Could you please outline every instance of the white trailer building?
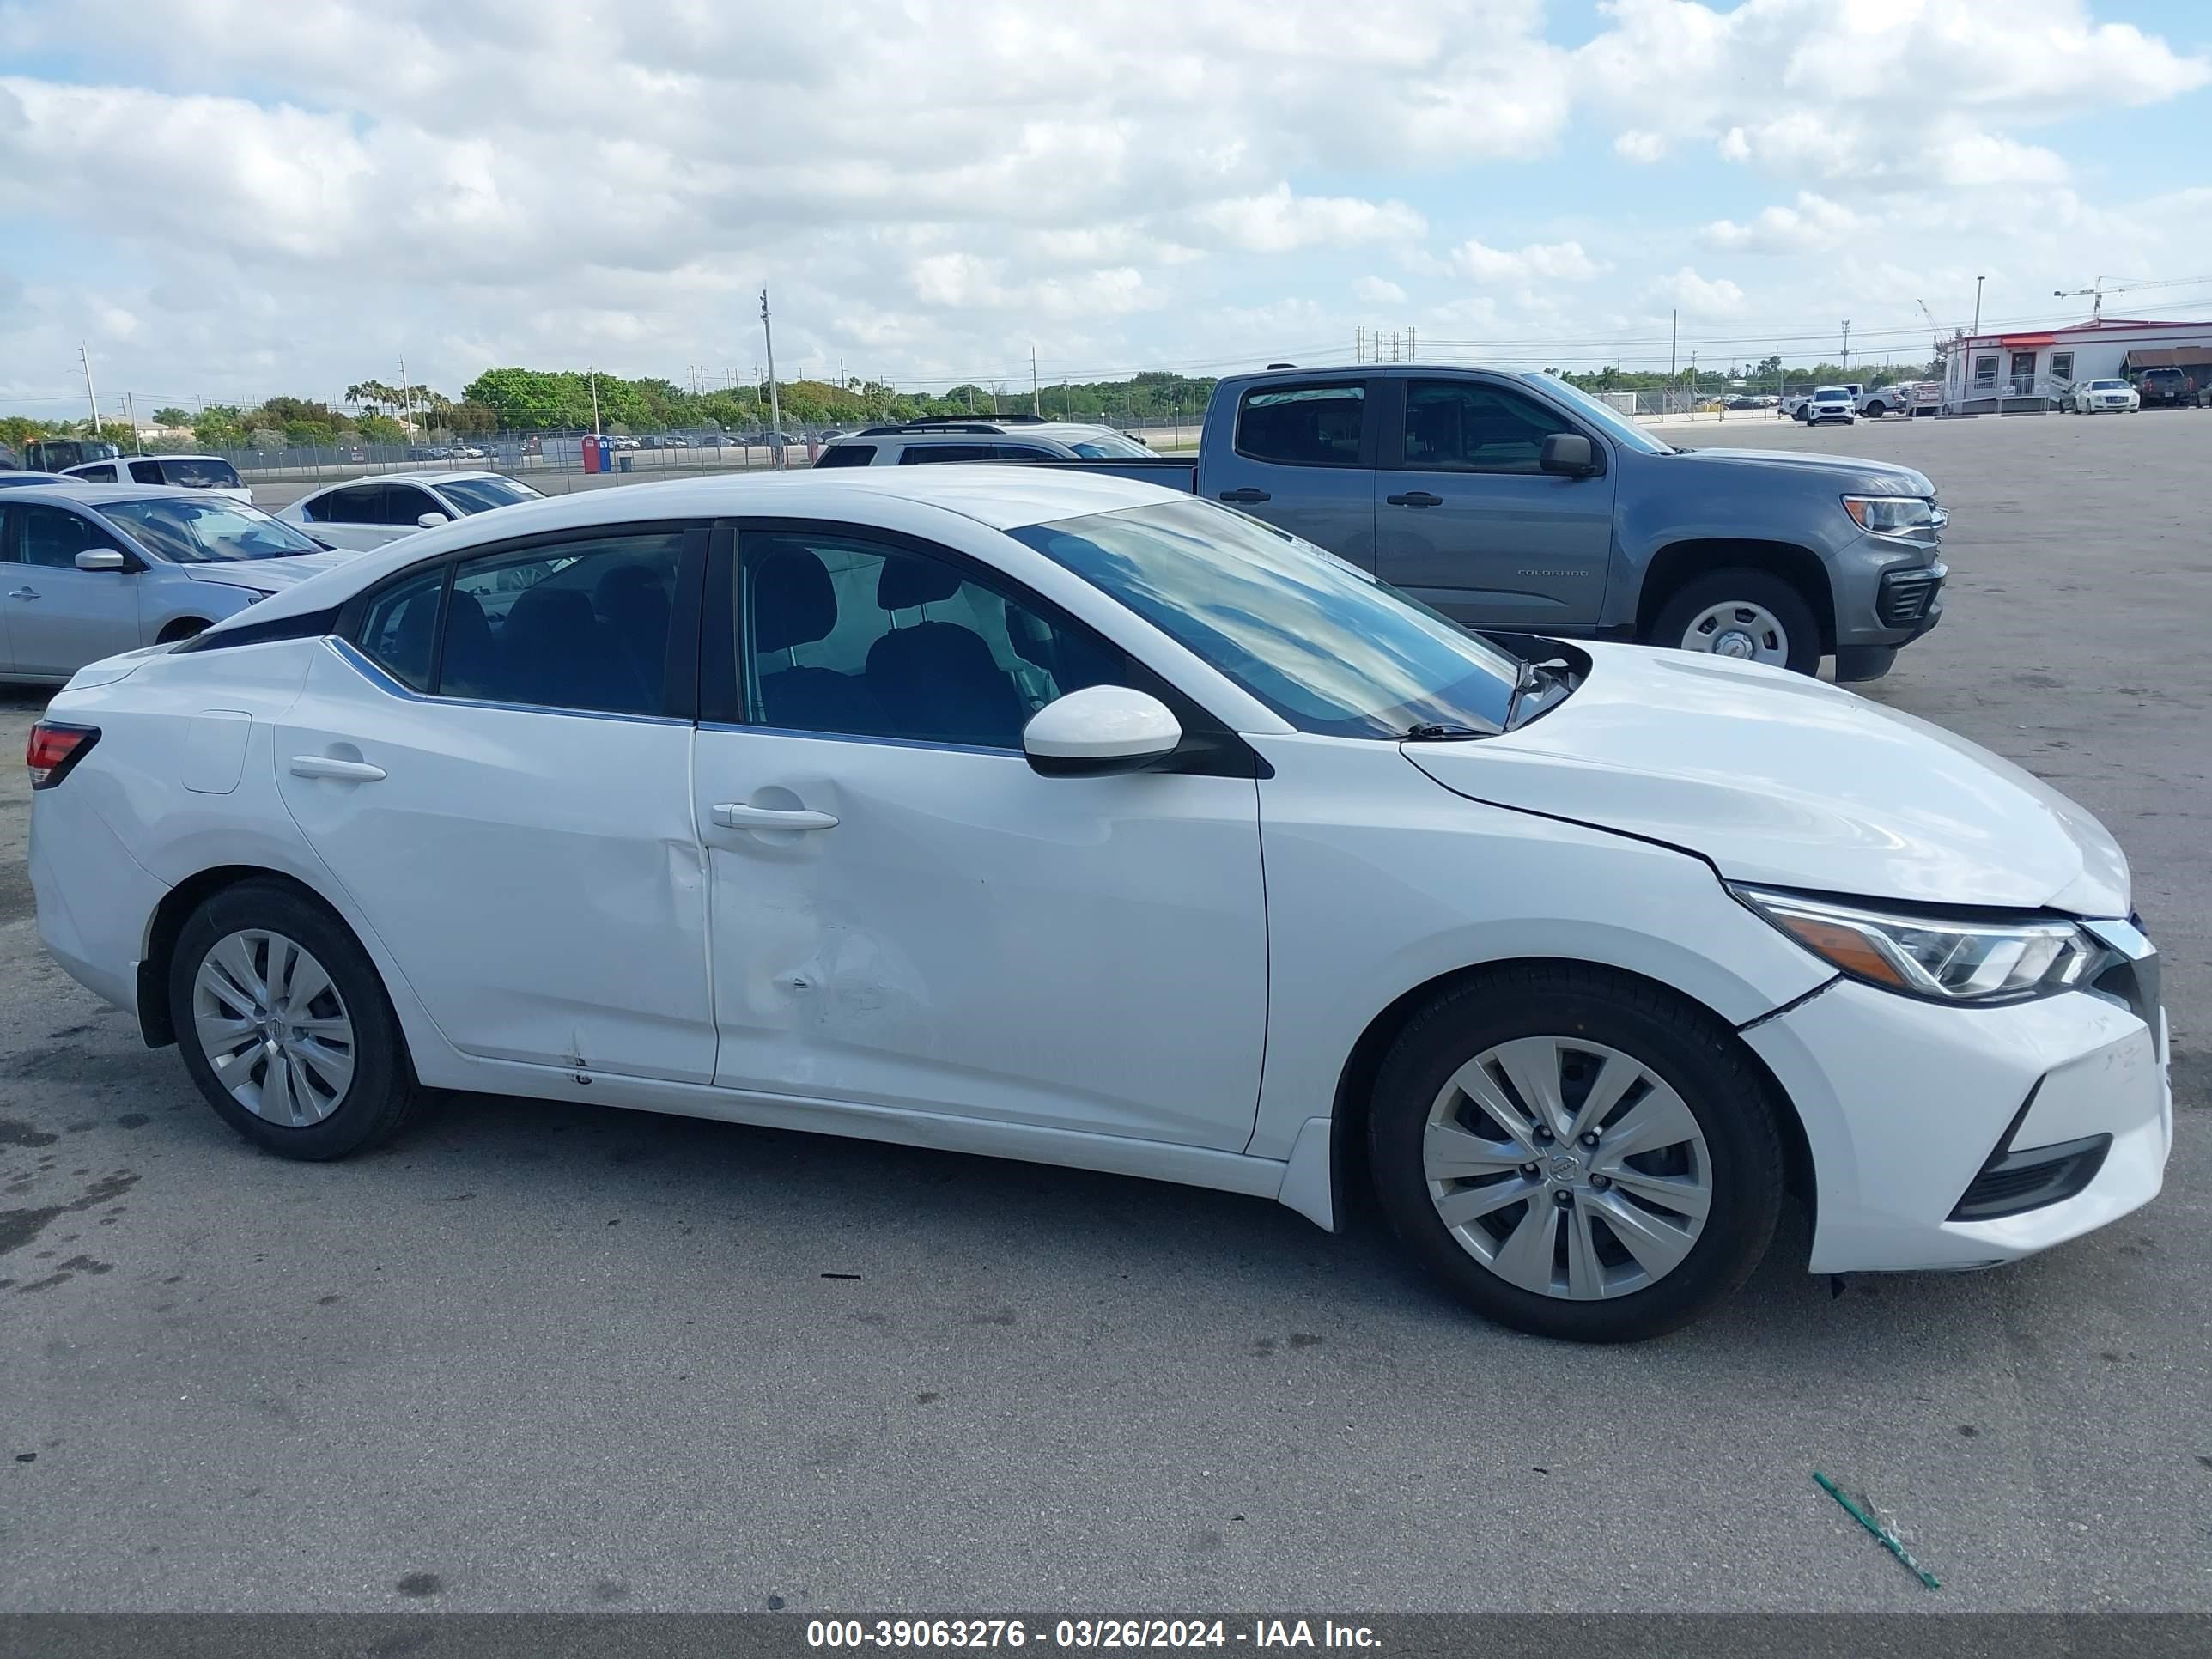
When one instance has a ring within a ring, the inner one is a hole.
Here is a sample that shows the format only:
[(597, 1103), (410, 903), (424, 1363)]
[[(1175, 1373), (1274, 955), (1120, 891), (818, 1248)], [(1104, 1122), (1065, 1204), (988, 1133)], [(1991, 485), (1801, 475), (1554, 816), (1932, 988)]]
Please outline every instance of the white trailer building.
[(2087, 322), (2049, 331), (2019, 331), (1963, 337), (1944, 343), (1943, 408), (1952, 413), (2027, 413), (2055, 409), (2073, 383), (2093, 379), (2124, 377), (2148, 366), (2176, 362), (2175, 353), (2192, 359), (2198, 351), (2212, 363), (2212, 322), (2094, 319)]

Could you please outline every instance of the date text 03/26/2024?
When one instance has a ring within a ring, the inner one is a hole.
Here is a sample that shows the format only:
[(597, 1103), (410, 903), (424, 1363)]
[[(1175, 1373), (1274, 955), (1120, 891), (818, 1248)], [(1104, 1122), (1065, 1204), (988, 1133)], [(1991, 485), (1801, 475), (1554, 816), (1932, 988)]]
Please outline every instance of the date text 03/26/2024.
[(963, 1649), (1024, 1648), (1032, 1643), (1057, 1649), (1124, 1650), (1244, 1647), (1263, 1649), (1374, 1649), (1378, 1644), (1370, 1626), (1330, 1620), (1262, 1619), (1233, 1627), (1224, 1619), (1060, 1619), (1049, 1623), (1014, 1619), (813, 1620), (806, 1625), (806, 1645), (817, 1649)]

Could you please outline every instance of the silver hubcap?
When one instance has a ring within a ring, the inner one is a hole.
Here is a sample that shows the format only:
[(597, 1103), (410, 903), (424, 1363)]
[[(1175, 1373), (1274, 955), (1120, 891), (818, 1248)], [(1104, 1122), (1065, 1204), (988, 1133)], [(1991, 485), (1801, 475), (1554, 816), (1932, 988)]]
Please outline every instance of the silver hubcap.
[(1762, 606), (1745, 602), (1729, 602), (1709, 606), (1692, 621), (1682, 641), (1680, 648), (1784, 666), (1789, 658), (1789, 637), (1778, 618)]
[(1677, 1092), (1648, 1067), (1620, 1051), (1580, 1038), (1520, 1038), (1487, 1049), (1465, 1064), (1440, 1091), (1426, 1121), (1423, 1162), (1432, 1203), (1457, 1242), (1488, 1270), (1522, 1290), (1565, 1299), (1604, 1299), (1644, 1289), (1666, 1276), (1687, 1256), (1705, 1226), (1713, 1194), (1711, 1161), (1698, 1121)]
[(193, 1012), (197, 1038), (208, 1061), (226, 1091), (251, 1113), (283, 1127), (305, 1127), (323, 1121), (343, 1102), (354, 1073), (356, 1051), (351, 1021), (330, 975), (304, 947), (276, 933), (247, 929), (224, 937), (204, 957), (194, 981)]

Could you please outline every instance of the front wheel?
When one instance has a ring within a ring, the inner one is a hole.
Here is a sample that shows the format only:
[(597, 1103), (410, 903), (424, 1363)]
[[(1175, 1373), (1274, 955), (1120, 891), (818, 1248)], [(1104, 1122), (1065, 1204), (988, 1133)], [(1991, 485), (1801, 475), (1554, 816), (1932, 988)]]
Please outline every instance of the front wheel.
[(1765, 663), (1807, 674), (1816, 672), (1822, 653), (1817, 620), (1802, 593), (1787, 581), (1765, 571), (1732, 568), (1698, 577), (1683, 586), (1662, 608), (1645, 641), (1650, 644)]
[(1597, 1343), (1644, 1340), (1694, 1322), (1738, 1288), (1763, 1259), (1775, 1230), (1784, 1181), (1779, 1131), (1761, 1084), (1725, 1026), (1647, 983), (1576, 964), (1524, 964), (1486, 975), (1442, 996), (1413, 1020), (1394, 1044), (1379, 1073), (1370, 1115), (1370, 1163), (1380, 1203), (1397, 1237), (1425, 1267), (1480, 1313), (1528, 1334)]

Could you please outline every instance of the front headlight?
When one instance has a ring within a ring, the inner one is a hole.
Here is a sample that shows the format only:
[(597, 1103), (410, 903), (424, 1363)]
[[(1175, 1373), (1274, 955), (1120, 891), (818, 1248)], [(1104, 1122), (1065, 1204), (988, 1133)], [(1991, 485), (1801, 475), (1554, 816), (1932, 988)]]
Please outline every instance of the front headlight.
[(1853, 520), (1862, 528), (1874, 533), (1892, 533), (1929, 525), (1935, 519), (1935, 503), (1927, 498), (1895, 496), (1850, 496), (1842, 497), (1844, 507)]
[(1771, 890), (1730, 884), (1733, 895), (1820, 958), (1854, 979), (1904, 994), (1942, 1001), (1976, 1003), (2019, 1000), (2074, 988), (2081, 983), (2102, 953), (2101, 947), (2071, 921), (2036, 918), (2014, 921), (1977, 921), (1871, 909)]

